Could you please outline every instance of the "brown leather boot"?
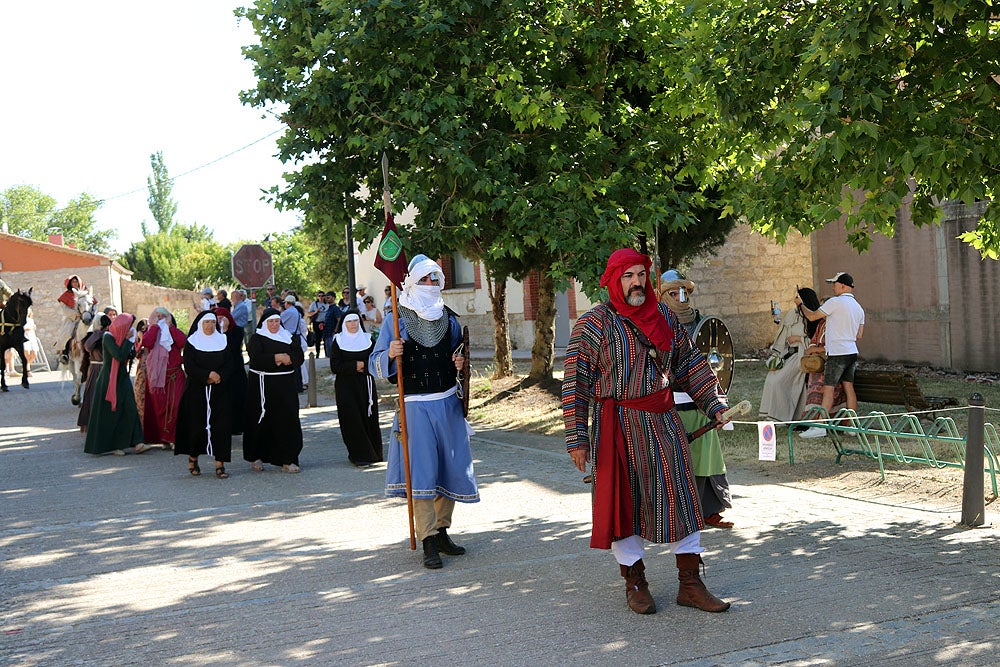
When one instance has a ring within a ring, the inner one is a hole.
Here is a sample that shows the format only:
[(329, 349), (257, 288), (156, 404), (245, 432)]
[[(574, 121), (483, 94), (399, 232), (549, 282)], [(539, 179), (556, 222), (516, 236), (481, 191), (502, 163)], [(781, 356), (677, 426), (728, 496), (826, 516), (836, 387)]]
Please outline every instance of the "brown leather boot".
[(627, 602), (630, 609), (639, 614), (656, 614), (655, 602), (649, 592), (648, 583), (644, 575), (645, 566), (641, 559), (631, 566), (620, 565), (621, 576), (626, 579), (626, 588)]
[(716, 597), (709, 591), (699, 577), (699, 566), (704, 564), (699, 554), (676, 554), (676, 561), (679, 574), (679, 587), (677, 599), (677, 604), (684, 606), (694, 607), (705, 611), (717, 613), (727, 611), (732, 604)]

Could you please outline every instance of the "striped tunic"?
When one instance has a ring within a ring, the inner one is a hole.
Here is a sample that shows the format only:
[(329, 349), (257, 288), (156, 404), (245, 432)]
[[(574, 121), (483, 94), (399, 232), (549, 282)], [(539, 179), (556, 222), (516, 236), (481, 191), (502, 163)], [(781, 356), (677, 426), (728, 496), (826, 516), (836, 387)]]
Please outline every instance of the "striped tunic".
[[(710, 367), (674, 314), (661, 304), (658, 308), (668, 320), (673, 332), (672, 350), (667, 353), (657, 351), (656, 359), (650, 356), (651, 346), (637, 337), (635, 329), (606, 304), (600, 304), (579, 318), (573, 329), (566, 355), (562, 400), (567, 449), (590, 448), (592, 472), (596, 475), (596, 461), (599, 454), (600, 409), (593, 409), (593, 424), (587, 428), (596, 399), (634, 399), (659, 391), (673, 383), (688, 393), (704, 412), (713, 417), (726, 409), (725, 398)], [(704, 527), (695, 486), (690, 450), (684, 427), (675, 408), (659, 414), (635, 410), (618, 406), (618, 418), (624, 432), (629, 481), (632, 493), (634, 534), (654, 543), (675, 542)]]

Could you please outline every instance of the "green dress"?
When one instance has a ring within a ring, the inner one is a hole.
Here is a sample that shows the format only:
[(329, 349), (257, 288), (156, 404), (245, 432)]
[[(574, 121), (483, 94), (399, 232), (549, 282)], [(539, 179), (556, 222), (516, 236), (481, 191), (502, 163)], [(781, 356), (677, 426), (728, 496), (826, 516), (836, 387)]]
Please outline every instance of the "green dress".
[[(719, 435), (715, 430), (711, 430), (690, 444), (690, 448), (694, 475), (698, 477), (706, 477), (726, 474), (726, 470)], [(708, 418), (698, 410), (678, 411), (688, 434), (705, 424), (709, 423)]]
[[(143, 434), (132, 383), (128, 373), (128, 358), (134, 344), (127, 340), (119, 347), (112, 335), (105, 332), (102, 343), (104, 362), (97, 380), (88, 426), (84, 451), (91, 454), (104, 454), (116, 450), (123, 450), (143, 442)], [(110, 380), (113, 359), (118, 359), (117, 378), (117, 401), (116, 410), (112, 411), (111, 403), (105, 398)]]

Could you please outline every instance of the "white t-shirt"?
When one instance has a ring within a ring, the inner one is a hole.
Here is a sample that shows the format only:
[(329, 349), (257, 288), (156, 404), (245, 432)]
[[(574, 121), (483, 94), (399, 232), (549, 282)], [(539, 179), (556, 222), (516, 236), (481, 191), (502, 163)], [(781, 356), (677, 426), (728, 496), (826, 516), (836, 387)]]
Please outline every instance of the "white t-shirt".
[(856, 342), (859, 328), (865, 323), (864, 311), (852, 293), (846, 292), (840, 295), (830, 298), (820, 306), (820, 310), (826, 314), (825, 342), (827, 355), (838, 355), (857, 354), (858, 350)]

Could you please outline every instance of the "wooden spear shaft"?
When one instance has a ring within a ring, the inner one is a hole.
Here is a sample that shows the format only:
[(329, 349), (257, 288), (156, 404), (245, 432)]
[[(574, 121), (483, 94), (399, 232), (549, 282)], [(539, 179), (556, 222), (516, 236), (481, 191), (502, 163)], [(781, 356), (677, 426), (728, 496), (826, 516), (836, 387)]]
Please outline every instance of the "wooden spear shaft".
[[(402, 372), (403, 360), (401, 356), (395, 359), (396, 367), (398, 396), (399, 406), (399, 437), (402, 453), (405, 479), (410, 545), (411, 550), (416, 550), (416, 545), (410, 461), (409, 457), (406, 418), (404, 383), (404, 377)], [(387, 224), (391, 216), (391, 194), (389, 185), (388, 164), (387, 154), (383, 153), (381, 163), (384, 183), (383, 198), (384, 210)], [(401, 340), (400, 333), (397, 291), (395, 283), (390, 281), (391, 292), (390, 296), (393, 316), (394, 334), (394, 340)]]
[[(405, 477), (410, 543), (411, 550), (416, 550), (416, 545), (410, 462), (409, 458), (404, 386), (404, 377), (402, 371), (402, 356), (396, 358), (396, 364), (397, 386), (399, 398), (399, 436), (402, 452)], [(400, 333), (397, 296), (395, 284), (391, 284), (391, 298), (394, 326), (394, 340), (400, 340)]]

